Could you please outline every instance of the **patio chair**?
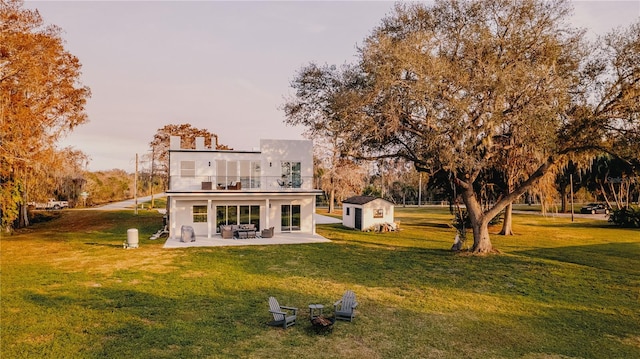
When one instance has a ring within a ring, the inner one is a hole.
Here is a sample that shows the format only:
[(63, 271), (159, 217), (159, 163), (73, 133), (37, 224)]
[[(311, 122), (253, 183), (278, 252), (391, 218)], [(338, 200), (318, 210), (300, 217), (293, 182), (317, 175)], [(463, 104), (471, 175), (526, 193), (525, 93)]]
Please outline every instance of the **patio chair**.
[(261, 237), (264, 238), (272, 238), (274, 234), (274, 227), (270, 227), (269, 229), (263, 229), (261, 232)]
[(220, 233), (222, 238), (225, 239), (229, 239), (233, 238), (233, 231), (232, 226), (226, 225), (222, 225), (224, 226), (220, 226)]
[[(268, 323), (268, 325), (273, 326), (281, 326), (285, 329), (290, 326), (295, 325), (297, 314), (298, 308), (285, 306), (280, 306), (277, 300), (273, 297), (269, 297), (269, 305), (270, 309), (269, 312), (272, 313), (274, 320)], [(291, 315), (287, 314), (292, 311)]]
[(336, 319), (339, 320), (352, 321), (355, 315), (355, 309), (358, 304), (354, 292), (350, 290), (347, 290), (341, 299), (334, 303), (334, 313)]

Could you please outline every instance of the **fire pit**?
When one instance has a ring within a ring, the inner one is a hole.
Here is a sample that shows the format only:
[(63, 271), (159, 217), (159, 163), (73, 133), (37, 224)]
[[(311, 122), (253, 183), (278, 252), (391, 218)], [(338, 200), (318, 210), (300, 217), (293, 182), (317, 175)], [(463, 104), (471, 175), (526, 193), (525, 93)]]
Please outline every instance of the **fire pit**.
[(331, 332), (333, 328), (333, 324), (335, 323), (335, 318), (326, 318), (322, 316), (316, 316), (312, 318), (311, 317), (311, 322), (312, 326), (316, 332), (316, 333), (320, 334), (321, 333), (327, 333)]

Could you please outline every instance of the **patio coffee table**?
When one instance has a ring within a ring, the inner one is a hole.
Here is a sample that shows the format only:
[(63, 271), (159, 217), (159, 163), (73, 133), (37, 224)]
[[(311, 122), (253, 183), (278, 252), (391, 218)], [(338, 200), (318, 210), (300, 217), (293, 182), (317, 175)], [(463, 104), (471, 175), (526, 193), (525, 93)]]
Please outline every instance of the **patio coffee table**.
[[(309, 315), (310, 319), (312, 319), (323, 314), (323, 310), (324, 306), (321, 304), (311, 304), (307, 307), (309, 307)], [(316, 310), (318, 310), (318, 315), (315, 315)]]
[(237, 229), (234, 234), (237, 238), (242, 239), (251, 238), (255, 238), (256, 236), (256, 230), (254, 229)]

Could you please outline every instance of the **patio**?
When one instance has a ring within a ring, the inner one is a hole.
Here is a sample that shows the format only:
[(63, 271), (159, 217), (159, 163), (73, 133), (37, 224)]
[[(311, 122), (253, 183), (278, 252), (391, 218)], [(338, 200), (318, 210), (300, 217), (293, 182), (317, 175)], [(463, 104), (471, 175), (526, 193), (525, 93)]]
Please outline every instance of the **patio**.
[[(223, 239), (218, 233), (210, 238), (196, 235), (196, 240), (192, 242), (181, 242), (180, 238), (169, 238), (165, 243), (164, 248), (177, 248), (200, 247), (233, 246), (260, 245), (291, 244), (297, 244), (320, 243), (329, 242), (331, 241), (317, 234), (303, 233), (277, 233), (271, 238), (258, 238), (236, 239)], [(314, 220), (316, 224), (324, 224), (341, 223), (341, 220), (327, 216), (314, 213)]]
[(301, 233), (277, 233), (271, 238), (258, 238), (236, 239), (224, 239), (218, 234), (209, 238), (205, 236), (196, 236), (196, 240), (192, 242), (181, 242), (179, 238), (172, 239), (168, 238), (163, 248), (177, 248), (200, 247), (233, 246), (262, 245), (287, 244), (297, 244), (320, 243), (329, 242), (331, 241), (317, 234)]

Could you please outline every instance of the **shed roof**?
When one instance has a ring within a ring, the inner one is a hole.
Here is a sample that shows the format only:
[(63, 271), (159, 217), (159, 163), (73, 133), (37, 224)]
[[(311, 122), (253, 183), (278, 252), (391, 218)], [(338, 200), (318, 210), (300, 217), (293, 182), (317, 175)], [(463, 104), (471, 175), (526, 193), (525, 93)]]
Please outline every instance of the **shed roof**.
[(370, 202), (379, 199), (390, 203), (392, 203), (382, 198), (373, 196), (354, 196), (344, 200), (343, 203), (362, 205), (363, 205)]

